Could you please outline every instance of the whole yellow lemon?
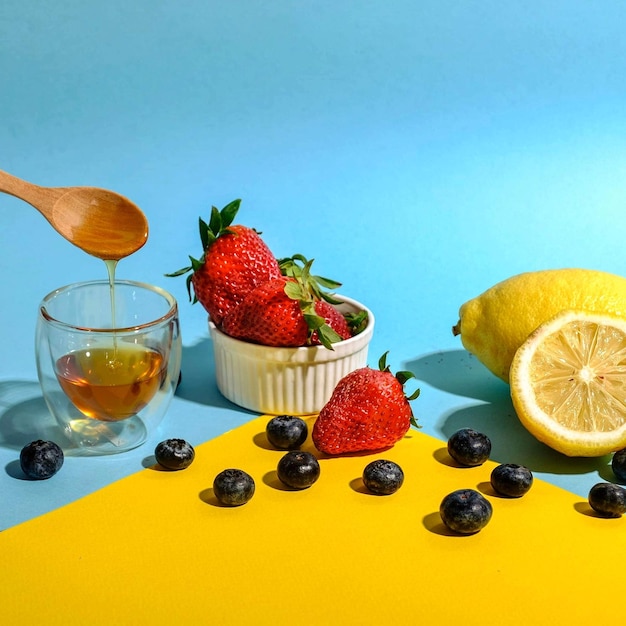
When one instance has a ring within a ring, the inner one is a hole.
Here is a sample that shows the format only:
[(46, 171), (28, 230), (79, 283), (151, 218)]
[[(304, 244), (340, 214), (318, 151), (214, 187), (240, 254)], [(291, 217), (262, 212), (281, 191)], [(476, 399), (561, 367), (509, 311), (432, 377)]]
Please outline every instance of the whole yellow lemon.
[(508, 382), (511, 363), (517, 350), (533, 331), (562, 311), (568, 309), (615, 315), (626, 319), (626, 278), (610, 273), (585, 269), (568, 268), (523, 273), (498, 283), (480, 295), (462, 305), (459, 312), (460, 319), (453, 329), (455, 335), (460, 335), (464, 347), (473, 354), (495, 375)]

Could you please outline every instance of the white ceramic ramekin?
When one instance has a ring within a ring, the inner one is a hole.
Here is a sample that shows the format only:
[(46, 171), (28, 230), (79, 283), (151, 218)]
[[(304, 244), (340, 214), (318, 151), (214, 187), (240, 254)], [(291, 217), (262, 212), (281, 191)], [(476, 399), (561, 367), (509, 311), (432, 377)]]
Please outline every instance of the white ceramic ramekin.
[(334, 344), (334, 350), (330, 350), (321, 345), (295, 348), (263, 346), (233, 338), (223, 333), (209, 320), (209, 329), (213, 344), (218, 388), (227, 399), (240, 406), (259, 413), (274, 415), (308, 415), (318, 413), (329, 399), (338, 381), (348, 373), (367, 364), (368, 347), (373, 334), (375, 320), (372, 312), (359, 302), (343, 296), (336, 296), (344, 302), (337, 307), (343, 312), (357, 312), (363, 310), (368, 312), (368, 325), (362, 332), (351, 338)]

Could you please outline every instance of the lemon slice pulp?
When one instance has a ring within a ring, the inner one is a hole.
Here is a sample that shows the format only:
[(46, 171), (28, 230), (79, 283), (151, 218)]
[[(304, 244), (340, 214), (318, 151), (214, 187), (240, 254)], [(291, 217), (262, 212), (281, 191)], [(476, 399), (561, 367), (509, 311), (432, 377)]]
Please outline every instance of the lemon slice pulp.
[(564, 311), (535, 330), (515, 353), (510, 372), (511, 397), (519, 419), (531, 434), (554, 449), (569, 456), (597, 457), (626, 447), (626, 321), (612, 316), (578, 311)]

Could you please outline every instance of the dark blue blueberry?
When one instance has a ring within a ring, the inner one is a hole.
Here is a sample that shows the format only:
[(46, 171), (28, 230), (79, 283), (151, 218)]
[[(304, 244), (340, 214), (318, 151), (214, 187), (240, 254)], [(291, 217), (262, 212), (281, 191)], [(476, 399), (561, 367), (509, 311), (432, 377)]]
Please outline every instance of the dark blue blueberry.
[(193, 461), (195, 457), (195, 452), (193, 447), (185, 440), (176, 438), (172, 438), (163, 441), (158, 444), (155, 449), (155, 457), (159, 465), (167, 469), (174, 470), (181, 470), (187, 468)]
[(287, 486), (296, 489), (304, 489), (309, 487), (315, 483), (320, 475), (320, 467), (318, 461), (314, 455), (308, 452), (302, 451), (290, 451), (281, 458), (278, 464), (277, 471), (279, 479)]
[(367, 489), (372, 493), (378, 495), (389, 495), (394, 493), (402, 486), (404, 479), (404, 473), (400, 466), (394, 462), (382, 459), (378, 459), (370, 463), (365, 467), (362, 478)]
[(214, 495), (221, 504), (229, 506), (239, 506), (245, 504), (252, 498), (255, 492), (255, 483), (252, 477), (244, 471), (239, 469), (226, 469), (221, 472), (215, 477), (213, 485)]
[(525, 466), (514, 464), (500, 464), (492, 470), (490, 481), (492, 486), (497, 493), (504, 496), (513, 497), (521, 497), (529, 491), (533, 483), (533, 476), (531, 471)]
[(452, 435), (448, 441), (448, 452), (453, 459), (459, 464), (465, 466), (477, 466), (482, 464), (488, 459), (491, 452), (491, 441), (486, 435), (470, 428), (463, 428)]
[(298, 417), (287, 415), (273, 417), (266, 426), (266, 435), (271, 445), (279, 450), (293, 450), (297, 449), (306, 441), (308, 434), (308, 428), (306, 422), (302, 419)]
[(20, 453), (20, 461), (21, 469), (28, 478), (36, 480), (48, 479), (58, 472), (62, 466), (64, 461), (64, 454), (61, 448), (55, 443), (51, 441), (36, 440), (24, 446)]
[(591, 488), (588, 497), (589, 503), (593, 510), (603, 517), (619, 517), (626, 512), (626, 490), (618, 485), (611, 483), (598, 483)]
[(460, 534), (473, 534), (485, 527), (492, 517), (492, 504), (478, 492), (472, 489), (461, 489), (448, 494), (442, 501), (440, 507), (440, 516), (445, 525), (451, 530)]
[(620, 483), (626, 483), (626, 448), (618, 451), (614, 453), (611, 464), (613, 472), (615, 476)]

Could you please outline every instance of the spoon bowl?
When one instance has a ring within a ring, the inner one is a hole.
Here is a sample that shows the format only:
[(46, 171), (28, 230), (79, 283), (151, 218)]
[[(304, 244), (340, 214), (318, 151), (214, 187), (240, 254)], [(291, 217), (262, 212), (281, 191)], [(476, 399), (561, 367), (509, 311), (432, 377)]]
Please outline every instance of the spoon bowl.
[(39, 211), (57, 232), (73, 244), (89, 254), (101, 259), (116, 261), (133, 253), (144, 245), (148, 236), (148, 222), (143, 212), (133, 203), (122, 195), (108, 190), (92, 187), (42, 187), (25, 181), (0, 170), (0, 191), (14, 196), (28, 203)]

